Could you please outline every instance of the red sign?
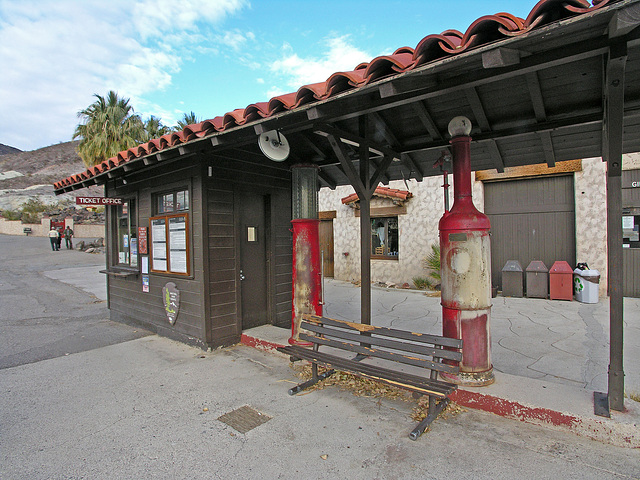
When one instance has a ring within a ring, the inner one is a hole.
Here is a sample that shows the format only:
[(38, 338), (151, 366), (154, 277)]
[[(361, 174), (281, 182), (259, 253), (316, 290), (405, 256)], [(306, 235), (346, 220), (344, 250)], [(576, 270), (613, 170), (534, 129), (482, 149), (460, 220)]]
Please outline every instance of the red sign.
[(138, 250), (139, 254), (145, 255), (148, 254), (148, 250), (147, 231), (147, 227), (138, 227)]
[(76, 204), (79, 205), (87, 206), (110, 205), (121, 205), (124, 203), (122, 198), (93, 197), (76, 197)]

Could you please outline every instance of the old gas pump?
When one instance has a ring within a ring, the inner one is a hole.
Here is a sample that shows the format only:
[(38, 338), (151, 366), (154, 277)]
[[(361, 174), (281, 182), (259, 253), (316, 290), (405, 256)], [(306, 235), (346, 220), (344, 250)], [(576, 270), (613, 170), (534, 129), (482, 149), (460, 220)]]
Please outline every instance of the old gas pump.
[(318, 197), (318, 167), (314, 165), (297, 164), (291, 167), (292, 175), (292, 210), (293, 215), (292, 226), (293, 239), (292, 306), (292, 334), (289, 340), (289, 344), (306, 345), (311, 345), (299, 339), (299, 329), (303, 314), (322, 315), (322, 306), (321, 302), (322, 292), (321, 266), (319, 240)]
[(471, 121), (465, 117), (455, 117), (449, 124), (449, 132), (452, 137), (453, 161), (454, 203), (449, 212), (445, 212), (439, 223), (441, 262), (441, 302), (443, 310), (443, 336), (464, 340), (459, 374), (443, 374), (447, 379), (458, 384), (474, 386), (489, 385), (495, 381), (491, 361), (490, 328), (491, 293), (490, 226), (489, 218), (473, 206), (471, 188), (470, 145)]

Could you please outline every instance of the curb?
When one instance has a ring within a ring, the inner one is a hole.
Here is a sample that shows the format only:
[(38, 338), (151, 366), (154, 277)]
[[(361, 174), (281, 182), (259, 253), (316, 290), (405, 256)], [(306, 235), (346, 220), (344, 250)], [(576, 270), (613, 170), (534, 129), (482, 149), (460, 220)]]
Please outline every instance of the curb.
[[(631, 448), (640, 448), (640, 425), (634, 421), (629, 422), (629, 418), (624, 418), (625, 415), (640, 418), (640, 405), (636, 407), (634, 402), (626, 402), (626, 406), (631, 407), (624, 412), (612, 412), (612, 419), (566, 413), (553, 409), (528, 405), (522, 402), (507, 399), (459, 387), (451, 396), (452, 401), (461, 406), (494, 414), (502, 417), (516, 420), (531, 424), (567, 431), (585, 437), (620, 447)], [(265, 340), (243, 333), (241, 337), (241, 344), (267, 352), (282, 355), (277, 349), (282, 346), (287, 346), (283, 343)], [(622, 417), (617, 422), (615, 417)]]

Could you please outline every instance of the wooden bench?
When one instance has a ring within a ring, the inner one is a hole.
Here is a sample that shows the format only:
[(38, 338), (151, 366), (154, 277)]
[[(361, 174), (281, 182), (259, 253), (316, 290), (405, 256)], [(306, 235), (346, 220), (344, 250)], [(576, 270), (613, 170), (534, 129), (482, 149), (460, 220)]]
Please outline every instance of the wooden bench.
[[(343, 371), (409, 390), (416, 394), (429, 396), (428, 415), (408, 435), (413, 440), (417, 439), (450, 402), (449, 395), (457, 388), (455, 384), (438, 379), (438, 372), (457, 373), (462, 356), (462, 341), (435, 335), (416, 333), (390, 328), (373, 326), (309, 315), (303, 315), (299, 337), (301, 341), (311, 342), (312, 348), (295, 345), (277, 348), (280, 352), (290, 355), (291, 361), (306, 360), (312, 363), (312, 378), (290, 389), (288, 394), (293, 395), (329, 377), (337, 370)], [(318, 365), (328, 368), (326, 372), (318, 375)], [(319, 352), (320, 345), (332, 351)]]

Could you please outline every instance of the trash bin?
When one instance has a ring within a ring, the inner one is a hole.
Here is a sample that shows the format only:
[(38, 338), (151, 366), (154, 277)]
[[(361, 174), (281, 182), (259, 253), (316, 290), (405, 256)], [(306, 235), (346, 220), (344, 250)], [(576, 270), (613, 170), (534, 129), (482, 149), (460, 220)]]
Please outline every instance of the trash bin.
[(549, 294), (551, 300), (573, 300), (573, 273), (574, 273), (567, 261), (555, 261), (549, 272)]
[(521, 264), (516, 260), (508, 260), (502, 270), (502, 295), (505, 297), (523, 297), (524, 287), (523, 289), (524, 277), (524, 273)]
[(582, 270), (577, 267), (574, 271), (574, 291), (576, 300), (583, 303), (598, 303), (599, 299), (599, 292), (600, 274), (598, 270)]
[(546, 299), (548, 296), (548, 269), (542, 261), (534, 260), (528, 266), (526, 270), (526, 296), (529, 298), (542, 298)]

